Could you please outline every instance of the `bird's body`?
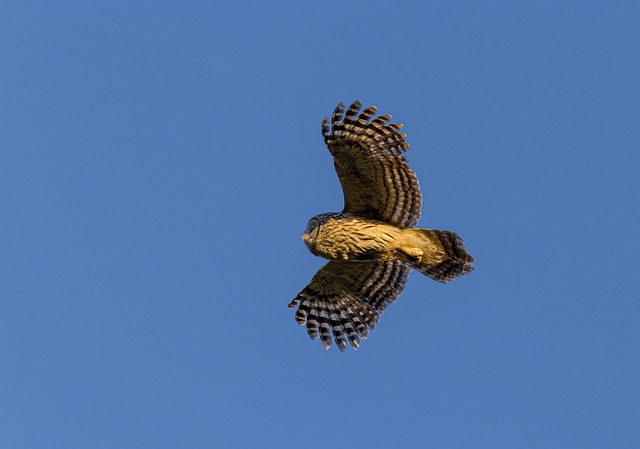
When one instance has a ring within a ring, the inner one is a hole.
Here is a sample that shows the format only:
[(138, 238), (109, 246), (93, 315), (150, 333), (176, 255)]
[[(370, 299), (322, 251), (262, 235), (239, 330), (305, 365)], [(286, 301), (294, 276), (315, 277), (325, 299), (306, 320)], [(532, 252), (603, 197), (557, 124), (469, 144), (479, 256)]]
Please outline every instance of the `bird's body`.
[[(372, 260), (391, 260), (396, 258), (397, 246), (401, 230), (396, 227), (380, 221), (344, 216), (334, 213), (314, 217), (309, 223), (319, 220), (318, 226), (303, 234), (303, 240), (313, 254), (329, 260), (357, 261)], [(324, 222), (318, 219), (324, 218)]]
[(316, 273), (309, 285), (298, 294), (288, 307), (298, 307), (295, 320), (305, 325), (311, 338), (320, 338), (327, 350), (334, 341), (341, 351), (345, 349), (348, 341), (355, 349), (375, 326), (386, 307), (397, 299), (403, 290), (412, 268), (440, 282), (447, 282), (472, 271), (474, 259), (467, 253), (459, 236), (453, 232), (418, 228), (414, 227), (420, 215), (422, 197), (416, 176), (402, 155), (408, 148), (401, 124), (386, 124), (392, 116), (386, 115), (373, 118), (378, 109), (370, 107), (359, 113), (362, 104), (357, 100), (346, 110), (341, 102), (333, 113), (331, 124), (325, 117), (322, 128), (325, 142), (334, 159), (334, 165), (343, 189), (345, 206), (343, 212), (320, 214), (310, 219), (302, 239), (313, 254), (330, 261)]
[[(397, 260), (407, 263), (417, 263), (434, 264), (440, 262), (444, 253), (439, 248), (437, 244), (424, 237), (419, 231), (424, 230), (413, 228), (400, 228), (381, 221), (347, 216), (335, 213), (328, 213), (314, 217), (309, 221), (312, 225), (311, 229), (303, 234), (303, 240), (312, 253), (325, 259), (338, 261)], [(320, 224), (316, 227), (312, 227), (315, 220)], [(320, 222), (319, 217), (326, 219)]]

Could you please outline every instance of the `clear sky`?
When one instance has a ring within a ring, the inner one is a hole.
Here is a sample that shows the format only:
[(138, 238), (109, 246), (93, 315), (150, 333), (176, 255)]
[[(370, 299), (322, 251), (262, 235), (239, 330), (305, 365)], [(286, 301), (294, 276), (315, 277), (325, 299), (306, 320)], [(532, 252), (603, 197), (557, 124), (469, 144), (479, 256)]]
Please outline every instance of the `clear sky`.
[[(1, 1), (0, 7), (0, 447), (86, 449), (241, 448), (392, 448), (585, 449), (640, 448), (640, 273), (636, 265), (640, 248), (640, 3), (636, 1), (329, 1), (325, 2), (105, 1)], [(297, 325), (287, 305), (324, 262), (308, 252), (300, 237), (311, 215), (342, 209), (342, 193), (320, 133), (320, 122), (338, 103), (359, 99), (404, 124), (411, 147), (407, 155), (420, 180), (425, 202), (420, 226), (457, 231), (477, 260), (475, 272), (444, 286), (414, 272), (402, 297), (390, 307), (358, 351), (326, 351)]]

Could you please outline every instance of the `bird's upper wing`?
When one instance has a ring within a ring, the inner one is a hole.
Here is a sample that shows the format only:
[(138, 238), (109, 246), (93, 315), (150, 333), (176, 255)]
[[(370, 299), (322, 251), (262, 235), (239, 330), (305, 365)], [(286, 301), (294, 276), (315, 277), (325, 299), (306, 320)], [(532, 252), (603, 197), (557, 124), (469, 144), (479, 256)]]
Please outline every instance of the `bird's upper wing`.
[(343, 103), (339, 103), (332, 116), (331, 125), (328, 118), (323, 119), (322, 130), (324, 140), (334, 159), (334, 165), (344, 193), (344, 212), (367, 218), (381, 220), (400, 227), (414, 226), (419, 218), (422, 200), (417, 178), (402, 155), (410, 146), (405, 141), (406, 135), (400, 131), (402, 124), (386, 124), (392, 117), (386, 114), (373, 119), (378, 109), (373, 106), (367, 108), (359, 114), (362, 104), (358, 99), (346, 111)]
[(400, 261), (378, 261), (361, 262), (351, 261), (330, 261), (317, 272), (308, 286), (303, 289), (289, 305), (290, 308), (298, 307), (295, 317), (298, 323), (306, 326), (307, 332), (312, 339), (320, 338), (325, 348), (329, 349), (334, 340), (341, 352), (345, 350), (348, 340), (354, 349), (358, 348), (361, 338), (366, 339), (369, 330), (373, 330), (385, 308), (397, 299), (404, 289), (411, 268)]

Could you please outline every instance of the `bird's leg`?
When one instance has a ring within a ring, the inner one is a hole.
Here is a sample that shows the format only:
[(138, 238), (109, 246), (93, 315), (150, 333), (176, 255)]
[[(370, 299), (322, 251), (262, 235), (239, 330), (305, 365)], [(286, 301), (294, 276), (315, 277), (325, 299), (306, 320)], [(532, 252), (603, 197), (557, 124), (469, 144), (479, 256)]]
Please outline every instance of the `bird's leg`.
[(400, 247), (401, 251), (406, 254), (409, 258), (411, 263), (412, 262), (417, 263), (421, 261), (423, 254), (424, 254), (422, 249), (405, 245), (404, 245)]

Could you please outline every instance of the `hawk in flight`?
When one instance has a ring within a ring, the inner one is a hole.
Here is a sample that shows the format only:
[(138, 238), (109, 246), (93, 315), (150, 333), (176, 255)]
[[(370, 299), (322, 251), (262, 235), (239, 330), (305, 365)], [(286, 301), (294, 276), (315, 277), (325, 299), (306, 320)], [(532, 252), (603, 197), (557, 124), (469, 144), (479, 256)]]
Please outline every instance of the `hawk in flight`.
[(361, 112), (362, 102), (356, 101), (347, 110), (341, 102), (336, 108), (331, 119), (325, 118), (322, 123), (323, 138), (334, 160), (335, 167), (344, 195), (344, 210), (339, 213), (323, 213), (311, 218), (301, 238), (313, 254), (329, 260), (290, 304), (290, 308), (298, 307), (295, 316), (297, 322), (304, 326), (312, 340), (319, 337), (326, 350), (334, 343), (343, 352), (349, 343), (355, 349), (375, 326), (386, 307), (397, 299), (404, 289), (409, 273), (412, 268), (437, 281), (445, 283), (472, 271), (474, 258), (467, 253), (460, 237), (449, 231), (414, 228), (420, 216), (422, 198), (417, 178), (402, 155), (408, 148), (401, 124), (389, 124), (390, 115), (375, 116), (378, 108), (371, 106)]

